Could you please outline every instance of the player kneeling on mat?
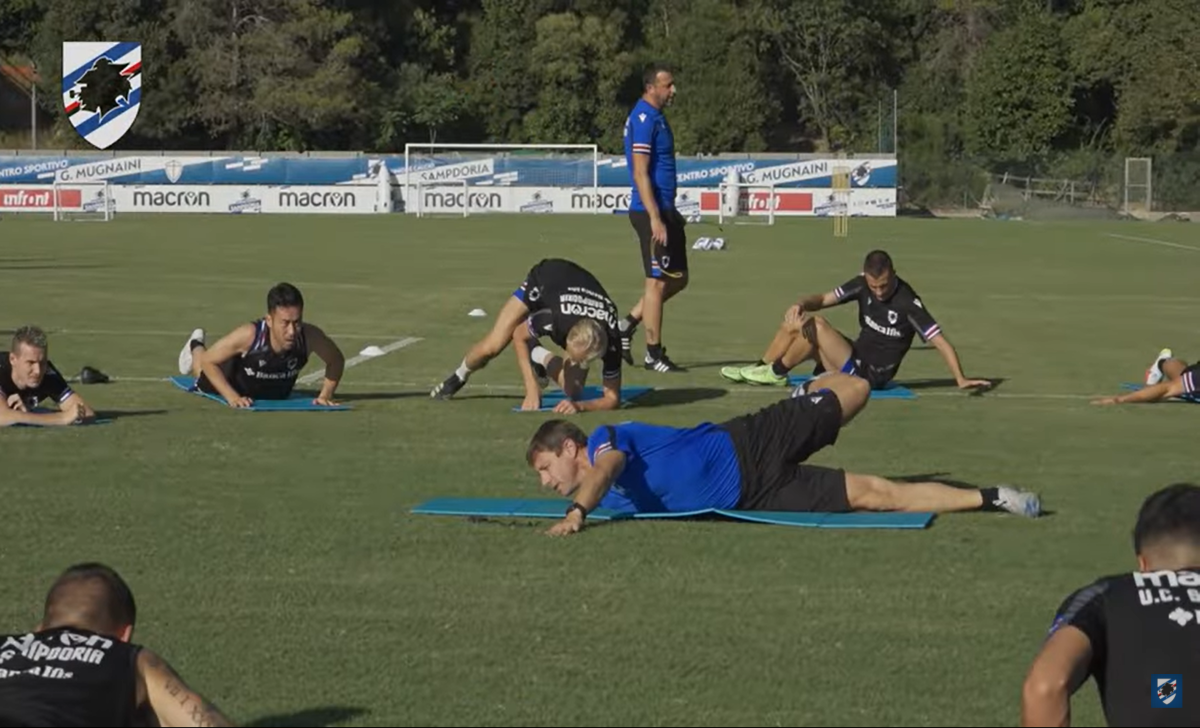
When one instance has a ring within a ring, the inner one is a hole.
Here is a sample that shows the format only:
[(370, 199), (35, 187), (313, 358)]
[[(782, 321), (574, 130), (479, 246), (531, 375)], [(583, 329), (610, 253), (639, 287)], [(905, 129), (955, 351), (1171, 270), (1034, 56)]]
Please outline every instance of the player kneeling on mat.
[(791, 397), (761, 410), (719, 424), (705, 423), (687, 429), (638, 423), (600, 426), (589, 436), (578, 427), (562, 420), (547, 421), (534, 435), (527, 451), (527, 463), (537, 471), (543, 485), (572, 500), (563, 519), (549, 530), (554, 536), (579, 532), (588, 513), (599, 506), (622, 512), (682, 512), (713, 508), (747, 510), (817, 512), (880, 511), (946, 512), (979, 510), (1006, 511), (1035, 518), (1041, 511), (1038, 495), (1003, 486), (980, 489), (966, 489), (933, 482), (902, 484), (880, 477), (802, 463), (814, 453), (836, 442), (841, 429), (866, 406), (871, 388), (865, 379), (841, 373), (829, 373), (793, 390)]

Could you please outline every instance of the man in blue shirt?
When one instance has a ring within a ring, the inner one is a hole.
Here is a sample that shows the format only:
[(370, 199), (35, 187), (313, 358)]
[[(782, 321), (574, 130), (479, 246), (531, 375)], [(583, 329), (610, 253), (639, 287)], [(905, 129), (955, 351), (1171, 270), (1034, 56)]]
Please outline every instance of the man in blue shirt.
[(806, 512), (895, 511), (946, 512), (974, 510), (1005, 511), (1035, 518), (1041, 512), (1039, 496), (1004, 486), (980, 489), (965, 489), (932, 482), (899, 484), (881, 477), (804, 464), (813, 453), (836, 442), (841, 429), (867, 404), (870, 386), (866, 379), (842, 373), (828, 373), (794, 390), (791, 397), (759, 411), (718, 424), (706, 423), (687, 429), (632, 423), (602, 426), (588, 436), (579, 427), (562, 420), (549, 420), (537, 430), (527, 452), (527, 462), (538, 472), (542, 485), (572, 499), (563, 518), (550, 529), (552, 536), (579, 532), (589, 511), (602, 507), (628, 513), (689, 511), (708, 508)]
[(660, 372), (683, 371), (667, 357), (662, 341), (663, 304), (684, 289), (688, 281), (687, 249), (684, 219), (675, 206), (676, 170), (673, 133), (662, 111), (671, 102), (676, 92), (672, 71), (663, 64), (650, 64), (643, 70), (644, 93), (627, 118), (624, 129), (624, 150), (632, 184), (629, 219), (640, 240), (645, 278), (644, 295), (621, 323), (623, 356), (632, 365), (631, 343), (633, 332), (639, 322), (644, 321), (647, 351), (644, 361), (645, 369)]

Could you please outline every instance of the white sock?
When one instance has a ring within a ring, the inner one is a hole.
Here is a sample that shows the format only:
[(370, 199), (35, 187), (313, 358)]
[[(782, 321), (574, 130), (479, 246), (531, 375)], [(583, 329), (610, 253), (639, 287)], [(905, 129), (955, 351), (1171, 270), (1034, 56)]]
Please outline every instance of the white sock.
[(553, 354), (550, 351), (540, 346), (536, 346), (531, 352), (531, 357), (532, 361), (546, 367)]
[(468, 378), (471, 371), (464, 359), (458, 368), (455, 373), (460, 380), (465, 382)]

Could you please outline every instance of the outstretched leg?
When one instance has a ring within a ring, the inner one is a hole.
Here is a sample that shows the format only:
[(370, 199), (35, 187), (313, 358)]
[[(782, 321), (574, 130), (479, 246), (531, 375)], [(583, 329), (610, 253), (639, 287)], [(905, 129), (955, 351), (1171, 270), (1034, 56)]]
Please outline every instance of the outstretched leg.
[(529, 312), (527, 305), (515, 297), (510, 297), (498, 315), (491, 331), (471, 348), (457, 370), (431, 391), (431, 398), (444, 399), (451, 397), (464, 386), (471, 373), (480, 369), (505, 350), (512, 339), (514, 331), (527, 319)]
[(1003, 511), (1036, 518), (1041, 511), (1038, 495), (1003, 486), (980, 489), (959, 488), (936, 482), (898, 483), (878, 476), (849, 473), (845, 474), (847, 497), (852, 510), (927, 512), (950, 512), (980, 510)]

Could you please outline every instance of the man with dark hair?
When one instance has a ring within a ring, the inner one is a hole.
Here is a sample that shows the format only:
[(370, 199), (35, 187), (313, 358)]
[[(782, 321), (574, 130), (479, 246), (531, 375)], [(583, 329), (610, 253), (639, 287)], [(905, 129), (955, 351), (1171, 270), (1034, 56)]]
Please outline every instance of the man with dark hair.
[[(48, 358), (48, 340), (44, 330), (35, 326), (24, 326), (14, 331), (9, 352), (0, 353), (0, 394), (4, 400), (0, 405), (0, 427), (15, 424), (46, 425), (68, 425), (81, 423), (94, 418), (95, 414), (88, 404), (69, 385), (66, 380)], [(46, 399), (55, 401), (61, 411), (48, 413), (33, 411)]]
[[(959, 388), (990, 387), (990, 381), (965, 378), (956, 352), (914, 289), (896, 274), (892, 259), (886, 251), (874, 250), (865, 257), (862, 273), (830, 292), (806, 296), (786, 311), (782, 325), (761, 360), (753, 366), (722, 368), (721, 375), (731, 381), (780, 386), (787, 385), (790, 370), (805, 360), (816, 360), (815, 372), (830, 371), (851, 374), (867, 379), (872, 389), (883, 389), (894, 379), (916, 335), (934, 346), (942, 356)], [(809, 316), (811, 312), (851, 302), (858, 302), (861, 331), (856, 341), (851, 341), (820, 316)]]
[(629, 219), (640, 240), (645, 280), (643, 296), (620, 323), (623, 352), (627, 362), (632, 364), (631, 343), (638, 322), (644, 321), (647, 351), (644, 361), (645, 369), (660, 372), (682, 371), (667, 356), (661, 341), (664, 303), (685, 289), (688, 282), (687, 248), (684, 218), (675, 206), (677, 182), (673, 133), (662, 111), (671, 103), (676, 91), (672, 70), (664, 64), (650, 64), (643, 71), (644, 93), (627, 117), (624, 129), (625, 156), (632, 183)]
[[(551, 379), (558, 382), (566, 396), (554, 409), (560, 414), (617, 409), (620, 404), (621, 378), (621, 345), (617, 322), (617, 308), (598, 279), (584, 268), (569, 260), (550, 258), (537, 263), (501, 309), (490, 332), (470, 349), (457, 370), (431, 390), (430, 397), (442, 400), (450, 398), (465, 386), (471, 373), (484, 367), (512, 343), (525, 386), (526, 395), (522, 405), (523, 410), (538, 410), (541, 406), (541, 392)], [(595, 400), (577, 401), (586, 381), (589, 363), (599, 358), (603, 363), (603, 395)], [(562, 348), (566, 357), (560, 357), (539, 345), (544, 336)]]
[(1167, 348), (1162, 350), (1147, 370), (1144, 381), (1146, 386), (1134, 392), (1097, 399), (1092, 403), (1102, 405), (1121, 404), (1152, 403), (1176, 398), (1200, 402), (1200, 362), (1190, 365), (1184, 360), (1174, 357), (1172, 350)]
[(1138, 571), (1102, 578), (1073, 593), (1061, 604), (1047, 636), (1024, 681), (1021, 712), (1022, 726), (1069, 726), (1071, 697), (1090, 676), (1095, 678), (1108, 725), (1119, 726), (1200, 726), (1200, 701), (1193, 692), (1183, 693), (1182, 677), (1200, 675), (1200, 486), (1178, 482), (1153, 493), (1143, 503), (1132, 535)]
[(153, 719), (150, 724), (177, 726), (227, 726), (232, 724), (217, 708), (191, 689), (161, 657), (131, 641), (136, 620), (136, 605), (129, 586), (113, 569), (98, 563), (86, 563), (69, 567), (54, 583), (46, 596), (43, 618), (32, 632), (0, 636), (0, 726), (128, 726), (145, 724), (147, 716)]
[(335, 405), (334, 394), (344, 372), (345, 360), (340, 348), (317, 326), (303, 321), (304, 300), (299, 290), (289, 283), (280, 283), (268, 291), (266, 316), (238, 327), (221, 339), (211, 348), (206, 348), (204, 328), (195, 329), (179, 354), (179, 372), (196, 376), (195, 389), (222, 397), (233, 408), (250, 407), (255, 400), (275, 400), (288, 399), (312, 352), (325, 363), (325, 373), (321, 391), (312, 403), (326, 406)]
[(572, 500), (563, 519), (549, 530), (554, 536), (579, 532), (588, 513), (599, 506), (627, 513), (685, 512), (709, 508), (804, 512), (899, 511), (944, 512), (974, 510), (1006, 511), (1032, 517), (1041, 514), (1038, 496), (1004, 486), (976, 490), (932, 482), (900, 484), (878, 476), (849, 473), (843, 470), (802, 464), (810, 455), (836, 442), (840, 432), (868, 402), (869, 388), (864, 379), (832, 372), (796, 388), (791, 397), (759, 411), (718, 424), (704, 423), (687, 429), (636, 423), (600, 426), (588, 436), (579, 427), (561, 420), (548, 421), (534, 434), (526, 454), (527, 462), (538, 474), (543, 485)]

